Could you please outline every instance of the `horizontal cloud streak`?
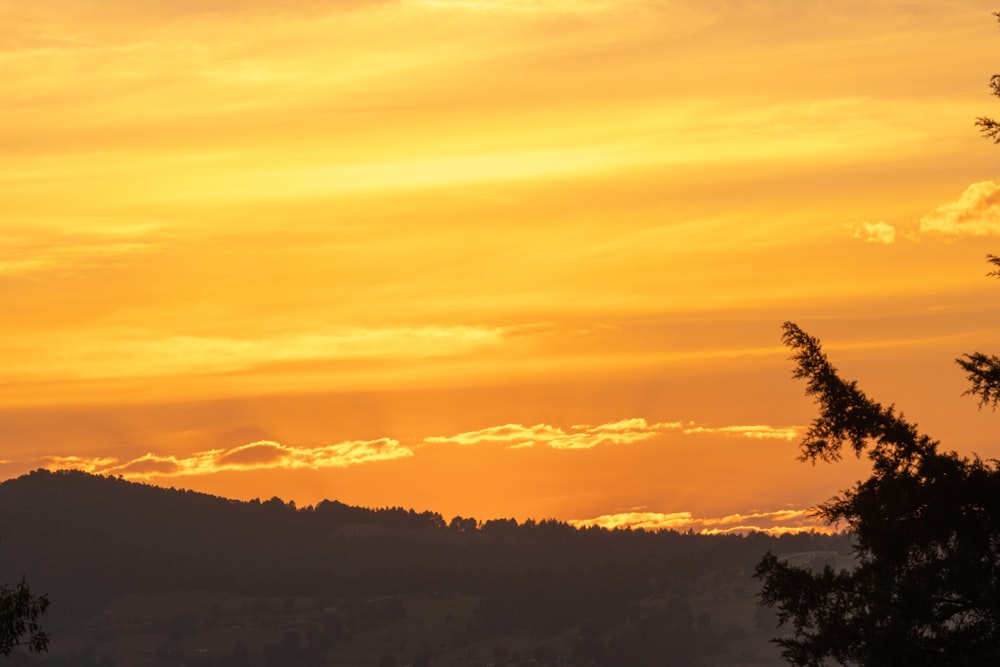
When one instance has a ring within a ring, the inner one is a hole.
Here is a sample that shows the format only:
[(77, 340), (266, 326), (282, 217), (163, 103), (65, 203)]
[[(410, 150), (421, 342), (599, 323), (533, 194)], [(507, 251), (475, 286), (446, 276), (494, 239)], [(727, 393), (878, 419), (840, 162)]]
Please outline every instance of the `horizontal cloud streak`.
[(597, 426), (575, 425), (568, 430), (544, 424), (527, 427), (517, 424), (496, 426), (445, 437), (430, 437), (425, 439), (424, 443), (435, 444), (448, 443), (464, 445), (497, 444), (513, 448), (528, 447), (535, 445), (546, 446), (556, 449), (587, 449), (606, 444), (627, 444), (649, 439), (665, 431), (680, 428), (680, 422), (651, 424), (642, 418), (633, 418)]
[[(157, 251), (163, 248), (165, 239), (152, 233), (157, 231), (156, 226), (126, 226), (98, 228), (76, 232), (64, 231), (55, 233), (48, 229), (45, 233), (29, 232), (19, 229), (8, 229), (0, 254), (0, 278), (18, 276), (56, 270), (73, 270), (106, 263), (113, 258)], [(6, 227), (0, 215), (0, 228)], [(86, 223), (78, 222), (79, 226), (86, 227)]]
[(46, 467), (52, 469), (75, 469), (101, 475), (118, 475), (135, 480), (257, 470), (341, 468), (373, 462), (393, 460), (412, 456), (414, 452), (393, 439), (382, 438), (368, 441), (350, 441), (313, 447), (293, 447), (270, 441), (259, 441), (229, 449), (217, 449), (200, 452), (184, 457), (148, 453), (137, 458), (126, 461), (108, 457), (52, 456), (45, 457)]
[[(385, 437), (372, 440), (354, 440), (314, 446), (290, 446), (269, 440), (260, 440), (229, 449), (210, 449), (183, 456), (150, 452), (131, 459), (104, 456), (50, 455), (36, 459), (49, 469), (76, 469), (96, 474), (119, 475), (132, 479), (211, 474), (224, 471), (244, 471), (274, 469), (311, 469), (338, 468), (415, 456), (414, 449), (393, 438)], [(757, 439), (792, 440), (798, 428), (751, 425), (711, 427), (680, 421), (651, 423), (640, 416), (597, 425), (577, 424), (567, 429), (546, 424), (533, 425), (505, 424), (447, 436), (429, 436), (415, 442), (417, 448), (449, 444), (467, 447), (496, 446), (514, 449), (538, 446), (559, 450), (581, 450), (610, 445), (626, 445), (645, 441), (669, 433), (677, 435), (716, 435)], [(632, 515), (631, 522), (648, 521), (657, 526), (665, 521), (663, 514)]]
[(514, 332), (512, 328), (477, 326), (421, 326), (417, 327), (343, 327), (321, 332), (263, 336), (216, 336), (178, 335), (162, 337), (152, 334), (147, 338), (141, 333), (100, 336), (100, 332), (92, 332), (85, 341), (77, 336), (73, 345), (55, 338), (44, 354), (25, 359), (21, 365), (10, 364), (5, 370), (8, 377), (44, 377), (64, 379), (86, 379), (177, 376), (193, 373), (225, 373), (250, 369), (265, 364), (308, 361), (375, 359), (421, 359), (462, 355), (500, 344), (505, 336)]
[(703, 534), (745, 533), (754, 531), (775, 534), (793, 533), (814, 531), (829, 532), (830, 528), (819, 519), (813, 510), (803, 509), (791, 509), (755, 512), (747, 514), (734, 514), (716, 518), (706, 517), (696, 517), (689, 512), (661, 513), (638, 510), (605, 515), (589, 519), (570, 520), (569, 524), (579, 527), (595, 526), (610, 529), (628, 529), (693, 531)]
[(495, 444), (512, 448), (530, 447), (535, 445), (546, 446), (556, 449), (588, 449), (605, 444), (628, 444), (643, 441), (668, 432), (679, 432), (687, 435), (712, 434), (739, 436), (755, 439), (777, 439), (790, 441), (797, 436), (797, 427), (775, 427), (767, 425), (740, 425), (716, 427), (702, 426), (678, 421), (650, 423), (643, 418), (632, 418), (595, 426), (586, 424), (574, 425), (569, 429), (543, 424), (528, 426), (517, 424), (507, 424), (461, 433), (451, 436), (425, 437), (424, 442), (430, 444), (449, 443), (463, 445)]
[(797, 431), (795, 427), (774, 427), (766, 425), (739, 425), (737, 426), (711, 427), (697, 426), (683, 429), (685, 434), (717, 434), (736, 435), (756, 439), (778, 439), (790, 441), (796, 437)]

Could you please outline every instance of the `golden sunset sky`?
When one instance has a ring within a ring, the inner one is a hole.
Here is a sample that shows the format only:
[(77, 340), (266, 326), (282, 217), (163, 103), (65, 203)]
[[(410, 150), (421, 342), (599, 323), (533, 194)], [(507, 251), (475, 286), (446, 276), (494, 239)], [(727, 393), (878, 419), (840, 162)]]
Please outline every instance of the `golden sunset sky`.
[(956, 357), (967, 351), (1000, 352), (1000, 283), (987, 277), (986, 253), (1000, 253), (1000, 149), (978, 135), (973, 119), (1000, 111), (986, 84), (1000, 65), (994, 4), (979, 1), (615, 0), (145, 0), (0, 0), (0, 458), (5, 479), (39, 467), (72, 468), (237, 498), (278, 496), (302, 506), (327, 498), (373, 507), (401, 506), (481, 518), (512, 517), (701, 530), (784, 529), (813, 525), (804, 512), (867, 473), (863, 461), (813, 466), (796, 462), (798, 440), (815, 413), (780, 343), (781, 322), (790, 319), (821, 339), (836, 366), (875, 399), (894, 404), (949, 449), (998, 457), (997, 416), (966, 395)]

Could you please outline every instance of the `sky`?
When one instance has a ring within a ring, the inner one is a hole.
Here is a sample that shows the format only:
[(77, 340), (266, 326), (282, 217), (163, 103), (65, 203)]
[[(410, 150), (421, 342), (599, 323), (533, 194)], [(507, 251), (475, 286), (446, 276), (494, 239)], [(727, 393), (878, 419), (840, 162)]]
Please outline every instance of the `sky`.
[(397, 506), (479, 518), (558, 519), (577, 524), (726, 532), (753, 528), (778, 532), (817, 527), (809, 510), (867, 474), (865, 460), (813, 465), (797, 461), (799, 440), (816, 413), (780, 342), (782, 322), (792, 321), (821, 340), (834, 365), (877, 400), (893, 404), (949, 450), (997, 458), (996, 415), (968, 396), (956, 356), (998, 350), (1000, 284), (988, 277), (987, 253), (1000, 253), (1000, 148), (977, 134), (974, 118), (1000, 114), (988, 87), (1000, 36), (993, 5), (982, 1), (603, 0), (103, 0), (0, 1), (0, 478), (40, 468), (69, 468), (240, 499), (279, 497), (303, 507), (329, 498), (367, 507)]

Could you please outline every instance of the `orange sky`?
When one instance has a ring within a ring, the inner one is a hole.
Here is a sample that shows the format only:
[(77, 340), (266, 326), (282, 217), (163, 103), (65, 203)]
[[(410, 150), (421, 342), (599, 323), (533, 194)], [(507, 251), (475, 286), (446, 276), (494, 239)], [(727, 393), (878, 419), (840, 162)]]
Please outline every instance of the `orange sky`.
[(992, 412), (978, 413), (952, 360), (963, 352), (1000, 349), (999, 285), (984, 277), (1000, 226), (999, 149), (977, 135), (972, 119), (1000, 112), (987, 87), (1000, 37), (989, 2), (876, 0), (872, 2), (563, 0), (288, 0), (0, 1), (0, 289), (5, 313), (0, 342), (0, 475), (13, 476), (38, 467), (72, 467), (240, 498), (279, 496), (305, 505), (327, 497), (369, 506), (397, 505), (486, 518), (512, 516), (713, 530), (809, 525), (802, 513), (866, 472), (856, 461), (814, 467), (796, 462), (797, 440), (814, 413), (780, 345), (780, 323), (790, 319), (823, 340), (836, 365), (877, 399), (892, 402), (951, 449), (1000, 457)]

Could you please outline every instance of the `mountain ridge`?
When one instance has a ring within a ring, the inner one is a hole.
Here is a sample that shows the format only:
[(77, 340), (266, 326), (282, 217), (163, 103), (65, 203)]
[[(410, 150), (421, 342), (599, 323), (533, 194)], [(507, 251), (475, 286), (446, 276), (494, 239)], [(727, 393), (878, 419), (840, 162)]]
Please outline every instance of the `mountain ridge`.
[[(604, 637), (586, 650), (596, 655), (625, 651), (625, 647), (609, 648), (621, 632), (653, 659), (665, 635), (674, 639), (676, 655), (689, 655), (694, 665), (699, 651), (719, 652), (725, 630), (742, 637), (753, 629), (753, 567), (766, 550), (825, 555), (850, 551), (848, 537), (808, 534), (778, 538), (760, 534), (720, 536), (575, 527), (553, 520), (517, 522), (509, 518), (482, 522), (458, 517), (447, 523), (440, 514), (393, 508), (373, 509), (354, 507), (333, 500), (300, 509), (279, 499), (239, 501), (187, 490), (169, 489), (76, 471), (36, 471), (0, 484), (0, 576), (7, 582), (26, 577), (34, 592), (47, 593), (54, 603), (47, 620), (54, 634), (71, 633), (118, 598), (211, 591), (251, 599), (312, 599), (318, 608), (348, 604), (348, 600), (403, 599), (448, 595), (470, 600), (469, 615), (462, 627), (452, 629), (449, 642), (461, 644), (501, 635), (555, 636)], [(710, 597), (739, 599), (740, 616), (713, 624), (711, 614), (698, 625), (692, 604), (707, 595), (704, 614), (721, 605)], [(674, 629), (667, 633), (658, 625), (669, 621)], [(628, 664), (642, 665), (644, 660), (632, 655)]]

